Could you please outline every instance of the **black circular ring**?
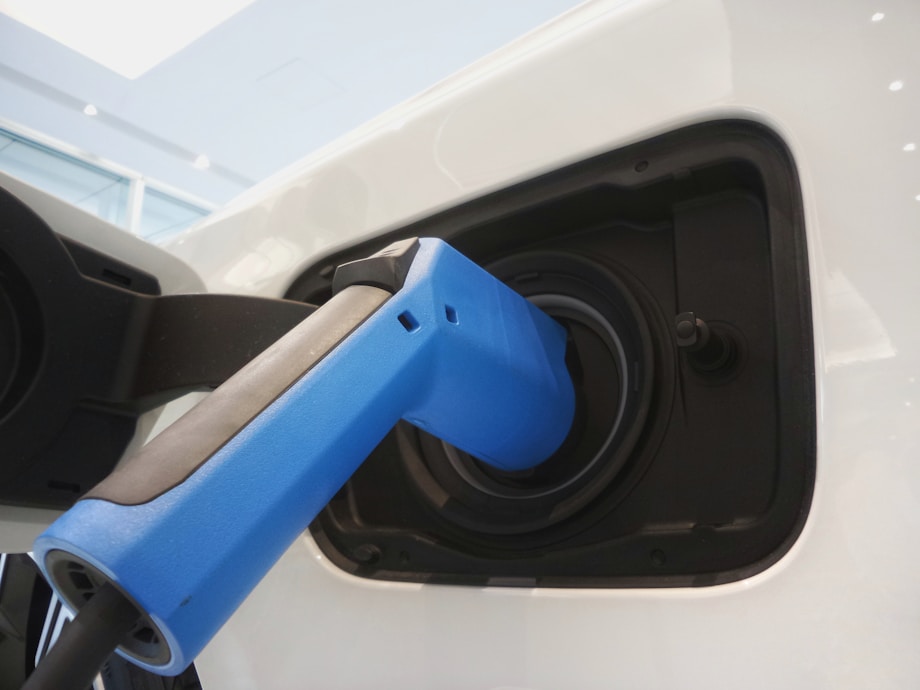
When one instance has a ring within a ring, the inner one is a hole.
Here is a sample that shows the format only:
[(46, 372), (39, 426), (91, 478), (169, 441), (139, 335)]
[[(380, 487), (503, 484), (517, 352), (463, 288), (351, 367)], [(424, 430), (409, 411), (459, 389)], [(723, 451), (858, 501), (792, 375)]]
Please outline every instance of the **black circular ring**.
[(430, 507), (451, 524), (483, 534), (504, 535), (534, 532), (559, 523), (586, 506), (613, 481), (627, 462), (641, 432), (649, 409), (655, 367), (650, 332), (639, 304), (617, 275), (589, 259), (567, 253), (541, 252), (514, 257), (489, 266), (490, 271), (566, 326), (570, 335), (569, 367), (577, 390), (576, 421), (566, 441), (553, 456), (531, 471), (515, 472), (500, 471), (433, 437), (403, 425), (398, 436), (409, 476)]

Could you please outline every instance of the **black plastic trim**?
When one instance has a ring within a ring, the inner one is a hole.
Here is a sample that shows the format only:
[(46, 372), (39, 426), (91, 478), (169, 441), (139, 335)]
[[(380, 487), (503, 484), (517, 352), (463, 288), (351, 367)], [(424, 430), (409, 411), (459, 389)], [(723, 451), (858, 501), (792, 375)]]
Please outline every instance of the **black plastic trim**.
[(0, 503), (65, 509), (113, 468), (134, 435), (139, 415), (187, 392), (210, 389), (218, 385), (312, 312), (313, 307), (297, 302), (250, 297), (202, 294), (161, 297), (156, 277), (94, 249), (56, 234), (23, 201), (0, 189)]
[(394, 294), (402, 288), (420, 244), (416, 237), (398, 241), (371, 256), (344, 264), (337, 268), (333, 280), (333, 294), (337, 294), (348, 286), (360, 284), (380, 288)]

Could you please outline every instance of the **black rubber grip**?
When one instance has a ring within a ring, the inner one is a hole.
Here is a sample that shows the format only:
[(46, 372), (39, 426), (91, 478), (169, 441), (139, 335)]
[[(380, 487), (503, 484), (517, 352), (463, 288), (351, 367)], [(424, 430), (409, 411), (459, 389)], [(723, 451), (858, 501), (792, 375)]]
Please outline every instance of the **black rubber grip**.
[(188, 413), (132, 456), (123, 461), (116, 470), (83, 497), (104, 500), (123, 505), (138, 505), (148, 502), (184, 481), (296, 381), (301, 378), (380, 307), (392, 295), (378, 288), (356, 285), (342, 291), (244, 367)]

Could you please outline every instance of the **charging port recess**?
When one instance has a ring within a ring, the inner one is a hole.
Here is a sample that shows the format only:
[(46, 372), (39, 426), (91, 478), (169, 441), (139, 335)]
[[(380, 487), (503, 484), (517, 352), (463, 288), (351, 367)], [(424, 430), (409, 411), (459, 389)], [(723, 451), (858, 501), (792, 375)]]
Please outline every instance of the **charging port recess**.
[(441, 237), (539, 306), (568, 329), (568, 365), (577, 389), (576, 422), (561, 449), (541, 466), (522, 472), (501, 472), (405, 424), (398, 425), (310, 527), (316, 542), (333, 563), (355, 575), (386, 580), (481, 585), (580, 587), (660, 587), (713, 585), (749, 577), (779, 560), (796, 540), (808, 515), (815, 477), (815, 403), (813, 346), (803, 214), (796, 171), (788, 149), (770, 129), (745, 121), (718, 121), (682, 129), (560, 169), (419, 221), (321, 260), (294, 283), (287, 297), (318, 304), (330, 296), (331, 268), (410, 235)]

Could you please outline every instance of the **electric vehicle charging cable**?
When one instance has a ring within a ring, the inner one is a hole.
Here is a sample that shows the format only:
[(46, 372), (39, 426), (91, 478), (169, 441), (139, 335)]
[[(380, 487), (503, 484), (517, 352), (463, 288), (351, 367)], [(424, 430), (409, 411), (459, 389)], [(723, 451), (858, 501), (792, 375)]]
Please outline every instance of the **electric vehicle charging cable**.
[(574, 413), (574, 389), (564, 361), (568, 334), (560, 324), (440, 240), (415, 238), (399, 242), (369, 258), (341, 266), (334, 277), (332, 299), (238, 372), (201, 403), (128, 459), (49, 527), (35, 542), (35, 559), (54, 589), (78, 614), (24, 686), (26, 690), (84, 690), (111, 650), (155, 673), (175, 676), (186, 668), (269, 569), (401, 418), (490, 464), (506, 470), (527, 470), (551, 456), (567, 437)]
[(101, 666), (121, 642), (123, 638), (136, 624), (140, 616), (135, 606), (111, 584), (105, 584), (80, 610), (77, 616), (63, 628), (58, 639), (24, 684), (23, 690), (64, 690), (68, 688), (83, 690), (90, 687)]

